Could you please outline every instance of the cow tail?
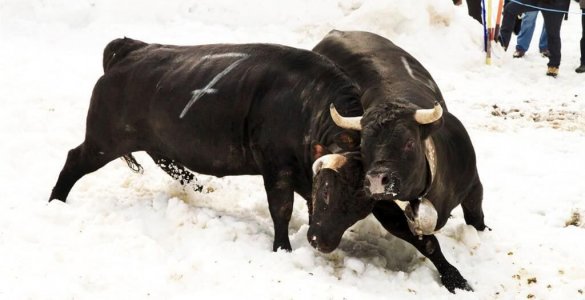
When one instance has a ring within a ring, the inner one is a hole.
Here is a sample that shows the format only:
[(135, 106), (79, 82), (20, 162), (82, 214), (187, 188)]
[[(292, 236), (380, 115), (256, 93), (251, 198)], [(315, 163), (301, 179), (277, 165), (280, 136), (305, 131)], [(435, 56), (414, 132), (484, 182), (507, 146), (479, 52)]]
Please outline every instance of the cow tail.
[(126, 162), (128, 166), (133, 172), (142, 174), (143, 172), (143, 168), (137, 161), (132, 154), (129, 154), (122, 156), (122, 158)]
[(113, 66), (118, 62), (126, 57), (131, 52), (144, 47), (149, 44), (136, 40), (129, 38), (125, 37), (122, 39), (116, 39), (112, 41), (105, 47), (103, 55), (103, 68), (105, 73)]

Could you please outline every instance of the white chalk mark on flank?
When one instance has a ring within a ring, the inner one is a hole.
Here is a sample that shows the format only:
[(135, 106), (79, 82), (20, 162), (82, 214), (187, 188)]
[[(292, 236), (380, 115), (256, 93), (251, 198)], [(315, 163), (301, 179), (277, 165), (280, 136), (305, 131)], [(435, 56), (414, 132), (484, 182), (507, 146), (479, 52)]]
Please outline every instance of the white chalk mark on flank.
[(201, 60), (208, 59), (213, 59), (220, 58), (231, 57), (246, 58), (250, 55), (243, 53), (231, 53), (227, 52), (229, 53), (212, 54), (203, 56), (201, 59)]
[(419, 79), (415, 77), (413, 72), (408, 62), (406, 57), (402, 56), (401, 59), (406, 70), (410, 76), (412, 78), (420, 82), (424, 85), (428, 87), (435, 92), (436, 92), (435, 86), (433, 82), (432, 82), (429, 78), (428, 83), (426, 83)]
[(219, 80), (230, 72), (242, 62), (250, 56), (248, 54), (240, 53), (222, 53), (218, 54), (206, 55), (201, 58), (201, 60), (211, 59), (230, 58), (240, 58), (234, 62), (227, 67), (221, 72), (216, 75), (206, 86), (201, 89), (197, 89), (192, 92), (192, 97), (183, 110), (180, 115), (182, 119), (189, 110), (193, 104), (205, 94), (213, 94), (219, 91), (213, 87)]
[(406, 58), (407, 57), (402, 56), (401, 59), (406, 70), (411, 77), (416, 80), (416, 78), (413, 73), (412, 69), (411, 69), (409, 64)]

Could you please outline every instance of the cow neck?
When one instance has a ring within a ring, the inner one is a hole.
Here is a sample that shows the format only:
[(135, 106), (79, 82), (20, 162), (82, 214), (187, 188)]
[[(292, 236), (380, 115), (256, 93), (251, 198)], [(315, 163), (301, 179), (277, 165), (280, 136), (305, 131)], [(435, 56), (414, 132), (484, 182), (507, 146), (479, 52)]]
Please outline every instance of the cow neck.
[[(423, 203), (433, 184), (437, 170), (437, 154), (435, 148), (435, 144), (432, 139), (433, 138), (429, 137), (424, 141), (425, 145), (425, 156), (427, 163), (427, 173), (431, 176), (427, 176), (427, 180), (426, 187), (418, 198), (419, 204)], [(419, 225), (408, 216), (407, 209), (412, 210), (412, 204), (408, 201), (402, 201), (397, 199), (393, 201), (398, 205), (405, 215), (408, 226), (413, 235), (418, 236), (420, 240), (425, 233), (416, 230)], [(418, 211), (414, 214), (418, 217)], [(428, 198), (426, 201), (429, 202)]]
[[(435, 146), (434, 142), (430, 136), (424, 141), (425, 145), (425, 160), (426, 158), (427, 174), (431, 175), (427, 177), (427, 181), (425, 185), (425, 188), (422, 193), (418, 196), (418, 200), (421, 201), (426, 197), (432, 186), (436, 173), (436, 153)], [(407, 206), (410, 201), (404, 201), (400, 199), (395, 199), (394, 201), (404, 212)]]

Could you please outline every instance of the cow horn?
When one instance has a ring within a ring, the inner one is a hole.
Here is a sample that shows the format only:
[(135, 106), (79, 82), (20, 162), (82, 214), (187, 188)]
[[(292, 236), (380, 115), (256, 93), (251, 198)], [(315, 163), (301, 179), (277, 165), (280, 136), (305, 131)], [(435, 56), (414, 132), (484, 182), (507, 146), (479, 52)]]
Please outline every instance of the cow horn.
[(329, 154), (321, 157), (314, 162), (312, 166), (313, 175), (315, 175), (322, 169), (331, 169), (337, 172), (339, 168), (340, 168), (347, 162), (347, 158), (345, 156), (338, 154)]
[(335, 124), (340, 127), (346, 129), (358, 130), (359, 132), (361, 129), (361, 125), (360, 123), (362, 116), (356, 117), (343, 117), (338, 113), (333, 104), (331, 104), (330, 107), (330, 114)]
[(430, 109), (419, 109), (415, 111), (414, 117), (417, 122), (421, 124), (429, 124), (434, 122), (440, 119), (442, 115), (443, 111), (441, 106), (439, 102), (435, 102), (435, 104), (434, 108)]

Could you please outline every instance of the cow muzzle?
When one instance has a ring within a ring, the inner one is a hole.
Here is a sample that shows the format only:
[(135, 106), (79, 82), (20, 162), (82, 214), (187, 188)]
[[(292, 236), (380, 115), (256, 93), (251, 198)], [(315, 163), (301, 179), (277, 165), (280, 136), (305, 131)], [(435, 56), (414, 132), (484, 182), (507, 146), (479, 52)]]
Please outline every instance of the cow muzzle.
[(327, 232), (327, 235), (323, 234), (322, 229), (315, 230), (311, 226), (307, 234), (307, 238), (312, 247), (319, 251), (323, 253), (329, 253), (333, 251), (337, 248), (340, 243), (343, 232), (339, 234), (331, 232)]
[(373, 198), (377, 200), (392, 200), (399, 194), (400, 190), (400, 179), (392, 172), (388, 169), (384, 168), (380, 168), (371, 171), (366, 174), (364, 184), (364, 189), (367, 196)]

